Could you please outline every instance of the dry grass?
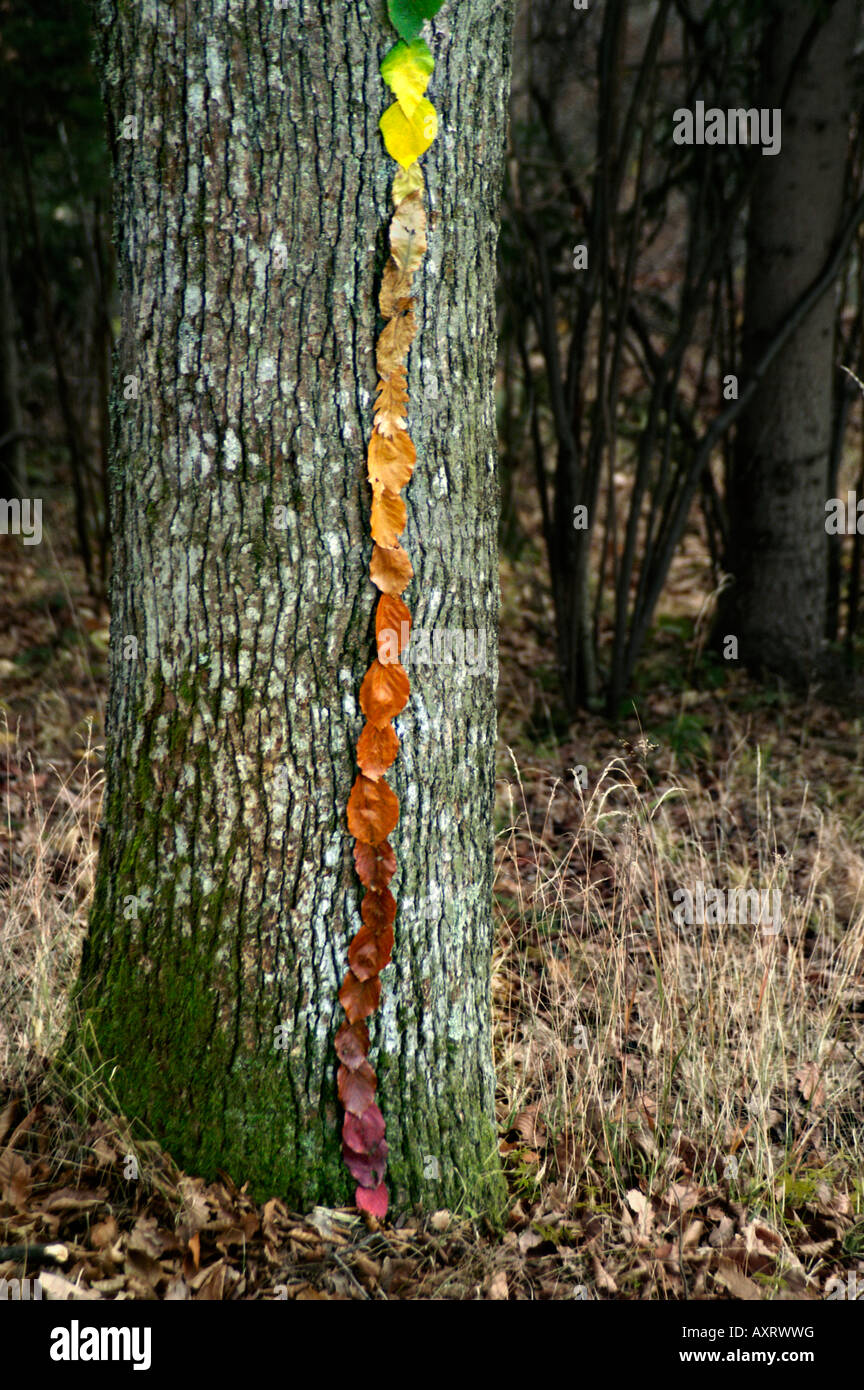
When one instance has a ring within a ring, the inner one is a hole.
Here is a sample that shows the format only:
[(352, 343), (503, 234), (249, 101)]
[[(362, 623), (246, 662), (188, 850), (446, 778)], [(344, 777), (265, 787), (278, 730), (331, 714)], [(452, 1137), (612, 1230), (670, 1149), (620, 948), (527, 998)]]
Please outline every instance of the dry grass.
[[(756, 751), (741, 745), (709, 788), (699, 779), (664, 778), (657, 788), (642, 767), (610, 758), (587, 793), (574, 778), (549, 780), (542, 768), (529, 777), (513, 761), (498, 880), (502, 925), (495, 967), (496, 1039), (503, 1128), (514, 1137), (511, 1156), (531, 1197), (555, 1180), (572, 1210), (619, 1210), (628, 1190), (652, 1196), (718, 1190), (779, 1228), (795, 1223), (795, 1209), (808, 1195), (852, 1216), (864, 1209), (864, 1118), (861, 1097), (864, 1062), (864, 860), (836, 815), (818, 810), (804, 787), (798, 805), (779, 804)], [(777, 935), (749, 925), (679, 925), (673, 918), (675, 890), (699, 883), (725, 891), (754, 887), (779, 891), (783, 918)]]
[(3, 822), (0, 832), (0, 1084), (11, 1090), (27, 1085), (56, 1050), (63, 1038), (68, 993), (76, 975), (85, 929), (97, 858), (97, 833), (102, 777), (89, 740), (85, 757), (66, 776), (50, 763), (38, 773), (7, 724), (0, 729), (0, 785), (3, 789)]

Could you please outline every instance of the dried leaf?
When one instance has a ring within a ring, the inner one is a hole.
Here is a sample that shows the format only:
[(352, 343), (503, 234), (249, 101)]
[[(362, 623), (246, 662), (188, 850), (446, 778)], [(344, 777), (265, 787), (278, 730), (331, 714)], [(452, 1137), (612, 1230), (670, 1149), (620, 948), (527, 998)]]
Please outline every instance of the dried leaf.
[(393, 438), (397, 431), (405, 431), (407, 423), (404, 411), (408, 398), (405, 366), (400, 364), (387, 378), (378, 381), (374, 420), (375, 430), (387, 438)]
[(405, 551), (398, 545), (392, 548), (384, 548), (375, 544), (370, 566), (370, 579), (384, 593), (401, 595), (413, 576), (413, 568)]
[(427, 247), (426, 233), (427, 223), (422, 191), (418, 190), (407, 195), (397, 207), (391, 219), (389, 230), (391, 255), (397, 269), (411, 276), (419, 267)]
[(405, 430), (399, 430), (389, 438), (374, 430), (369, 443), (367, 459), (367, 468), (370, 484), (384, 486), (392, 493), (397, 494), (410, 480), (416, 460), (416, 448)]
[(366, 1018), (377, 1009), (382, 988), (380, 976), (360, 982), (353, 973), (349, 970), (339, 991), (339, 998), (350, 1024)]
[(395, 853), (387, 840), (380, 844), (373, 845), (362, 842), (355, 843), (354, 856), (356, 869), (361, 882), (367, 887), (374, 889), (380, 889), (387, 886), (395, 873), (396, 865)]
[(417, 326), (413, 311), (409, 304), (393, 314), (380, 334), (376, 347), (376, 365), (380, 377), (386, 377), (403, 364), (417, 330)]
[(399, 269), (391, 256), (386, 264), (379, 293), (379, 308), (383, 318), (388, 319), (412, 306), (410, 300), (412, 275)]
[(387, 888), (379, 891), (369, 890), (364, 896), (361, 906), (361, 917), (364, 924), (377, 932), (382, 932), (391, 927), (395, 921), (396, 913), (396, 900)]
[(380, 729), (386, 726), (407, 704), (410, 693), (409, 679), (403, 667), (397, 663), (384, 665), (375, 658), (370, 666), (362, 683), (359, 696), (360, 707), (370, 723)]
[(380, 545), (386, 548), (395, 545), (407, 522), (407, 512), (405, 504), (401, 497), (380, 484), (374, 484), (373, 489), (373, 498), (371, 510), (371, 533), (374, 540)]
[(370, 722), (366, 722), (357, 744), (357, 762), (364, 775), (374, 781), (383, 775), (393, 763), (399, 751), (399, 739), (391, 724), (387, 724), (381, 729)]
[(347, 811), (349, 832), (357, 840), (361, 840), (371, 845), (378, 844), (385, 840), (398, 823), (399, 809), (397, 796), (383, 779), (374, 781), (361, 774), (356, 779), (349, 798)]
[(425, 181), (420, 163), (414, 163), (407, 169), (399, 169), (394, 177), (391, 192), (394, 205), (398, 206), (408, 195), (418, 190), (422, 192)]
[(364, 1022), (358, 1022), (351, 1024), (345, 1022), (339, 1027), (334, 1042), (334, 1048), (339, 1059), (349, 1070), (354, 1070), (362, 1064), (368, 1054), (369, 1044), (369, 1032)]
[(378, 602), (376, 613), (376, 639), (378, 647), (378, 657), (382, 664), (386, 665), (397, 659), (407, 645), (412, 625), (411, 613), (403, 601), (396, 595), (382, 594)]
[(821, 1069), (817, 1062), (807, 1062), (795, 1073), (795, 1079), (800, 1093), (805, 1102), (810, 1102), (813, 1108), (819, 1108), (824, 1105), (826, 1096), (825, 1089), (822, 1082)]
[(374, 1071), (368, 1061), (364, 1060), (356, 1069), (350, 1069), (343, 1065), (339, 1067), (337, 1074), (337, 1087), (340, 1100), (346, 1112), (361, 1115), (374, 1101), (377, 1082)]
[(394, 934), (392, 925), (376, 932), (371, 926), (364, 925), (355, 935), (349, 946), (348, 953), (349, 966), (358, 979), (367, 980), (379, 974), (389, 962), (394, 941)]

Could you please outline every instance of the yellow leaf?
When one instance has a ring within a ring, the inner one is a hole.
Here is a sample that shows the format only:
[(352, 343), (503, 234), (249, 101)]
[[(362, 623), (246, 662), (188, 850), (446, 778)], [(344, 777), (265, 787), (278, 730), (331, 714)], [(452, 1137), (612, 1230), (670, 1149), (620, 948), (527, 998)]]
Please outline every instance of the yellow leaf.
[(387, 151), (404, 169), (408, 169), (430, 146), (437, 134), (437, 113), (431, 103), (425, 98), (421, 97), (410, 119), (406, 116), (397, 100), (382, 115), (379, 124)]
[(400, 42), (392, 48), (380, 65), (381, 75), (393, 92), (406, 116), (410, 119), (428, 87), (434, 65), (431, 52), (422, 39), (417, 39), (410, 43)]

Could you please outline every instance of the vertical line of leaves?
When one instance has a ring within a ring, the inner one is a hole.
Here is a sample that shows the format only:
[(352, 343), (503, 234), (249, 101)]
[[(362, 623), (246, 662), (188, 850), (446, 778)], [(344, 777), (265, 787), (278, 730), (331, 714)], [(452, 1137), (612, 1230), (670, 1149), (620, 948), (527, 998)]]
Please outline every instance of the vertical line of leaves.
[(357, 744), (358, 773), (347, 804), (348, 830), (355, 840), (354, 857), (358, 876), (365, 889), (361, 905), (362, 925), (348, 946), (348, 969), (338, 995), (346, 1016), (335, 1037), (338, 1094), (343, 1107), (342, 1150), (345, 1163), (357, 1183), (356, 1206), (382, 1218), (387, 1210), (385, 1121), (376, 1102), (377, 1079), (368, 1059), (370, 1038), (366, 1020), (378, 1007), (381, 995), (380, 973), (391, 959), (397, 904), (388, 886), (396, 870), (396, 859), (388, 838), (399, 820), (399, 801), (384, 777), (399, 752), (399, 739), (392, 722), (408, 703), (410, 688), (407, 674), (399, 660), (410, 635), (411, 615), (401, 596), (414, 574), (409, 558), (399, 541), (408, 517), (401, 494), (415, 469), (416, 451), (407, 430), (407, 354), (416, 332), (411, 286), (427, 247), (423, 176), (418, 161), (437, 134), (437, 112), (424, 95), (434, 67), (431, 51), (419, 35), (424, 21), (436, 14), (443, 0), (388, 0), (388, 12), (400, 39), (381, 61), (381, 74), (396, 98), (381, 117), (380, 127), (387, 151), (400, 164), (391, 188), (394, 210), (389, 226), (390, 253), (382, 278), (378, 304), (385, 324), (376, 345), (377, 392), (366, 466), (372, 491), (371, 530), (374, 543), (369, 575), (380, 594), (376, 611), (376, 656), (363, 679), (358, 700), (366, 721)]

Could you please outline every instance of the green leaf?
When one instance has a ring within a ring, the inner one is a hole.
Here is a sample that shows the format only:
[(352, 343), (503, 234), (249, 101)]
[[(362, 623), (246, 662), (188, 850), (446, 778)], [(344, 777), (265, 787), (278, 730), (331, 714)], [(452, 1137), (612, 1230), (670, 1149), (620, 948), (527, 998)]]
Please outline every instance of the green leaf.
[(388, 0), (388, 11), (392, 24), (403, 39), (412, 40), (418, 36), (425, 20), (434, 16), (442, 6), (444, 0)]
[(382, 77), (393, 92), (407, 117), (411, 118), (429, 83), (434, 64), (432, 53), (422, 39), (417, 39), (409, 43), (399, 42), (392, 48), (381, 62), (380, 69)]

